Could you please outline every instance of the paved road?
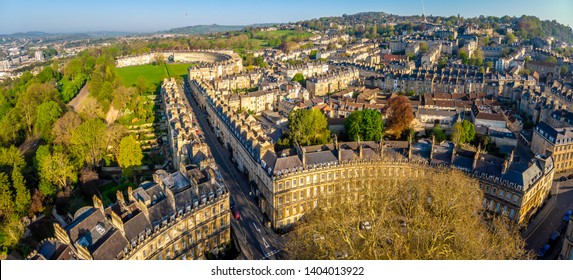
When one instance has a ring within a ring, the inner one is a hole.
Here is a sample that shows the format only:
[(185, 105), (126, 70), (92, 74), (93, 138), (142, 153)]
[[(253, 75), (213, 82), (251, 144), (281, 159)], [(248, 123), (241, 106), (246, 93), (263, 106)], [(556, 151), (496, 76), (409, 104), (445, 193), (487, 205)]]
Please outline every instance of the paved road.
[(248, 179), (245, 175), (238, 171), (230, 160), (230, 153), (221, 145), (212, 129), (208, 124), (205, 112), (201, 110), (192, 96), (191, 91), (186, 85), (184, 90), (188, 100), (197, 118), (199, 124), (204, 134), (206, 142), (209, 146), (216, 162), (220, 168), (221, 173), (238, 208), (241, 216), (239, 220), (232, 218), (231, 225), (236, 239), (240, 246), (241, 254), (244, 259), (256, 260), (261, 259), (275, 259), (282, 254), (283, 243), (281, 237), (276, 234), (273, 230), (263, 225), (263, 216), (261, 212), (255, 204), (250, 192)]
[[(524, 230), (523, 236), (527, 243), (526, 248), (538, 252), (548, 240), (552, 232), (556, 231), (562, 225), (562, 218), (567, 209), (573, 209), (573, 180), (569, 180), (564, 182), (555, 181), (552, 190), (552, 196), (548, 201), (543, 208), (533, 219), (525, 232)], [(563, 236), (561, 236), (556, 244), (544, 258), (545, 259), (556, 259), (563, 244)], [(559, 179), (562, 175), (556, 175), (556, 179)]]

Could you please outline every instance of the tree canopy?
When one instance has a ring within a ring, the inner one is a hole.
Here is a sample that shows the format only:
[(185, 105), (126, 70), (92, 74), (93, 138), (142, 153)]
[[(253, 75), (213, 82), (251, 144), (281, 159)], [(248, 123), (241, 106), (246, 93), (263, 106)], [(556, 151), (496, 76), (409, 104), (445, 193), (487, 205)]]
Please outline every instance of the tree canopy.
[(388, 100), (387, 106), (386, 117), (386, 121), (388, 133), (392, 135), (397, 138), (401, 135), (403, 131), (409, 128), (411, 123), (414, 118), (413, 110), (410, 102), (408, 98), (404, 96), (396, 96)]
[(105, 135), (106, 125), (99, 119), (92, 119), (86, 121), (77, 127), (72, 133), (71, 138), (72, 150), (76, 157), (77, 158), (83, 161), (90, 167), (94, 167), (101, 158), (102, 154), (107, 147), (105, 141), (102, 141), (101, 137)]
[(451, 137), (453, 142), (457, 144), (469, 143), (470, 142), (475, 138), (475, 129), (474, 124), (467, 120), (462, 121), (464, 122), (456, 122), (452, 128), (452, 135)]
[(120, 166), (124, 172), (129, 174), (132, 170), (133, 167), (139, 166), (142, 164), (143, 154), (141, 148), (139, 144), (133, 135), (129, 135), (122, 138), (119, 147), (119, 151), (118, 162)]
[(322, 144), (328, 143), (330, 139), (330, 131), (328, 128), (327, 119), (319, 110), (315, 109), (305, 110), (307, 109), (300, 109), (298, 110), (293, 110), (289, 115), (289, 137), (292, 144), (295, 140), (302, 146)]
[(478, 182), (459, 171), (426, 169), (427, 174), (418, 178), (404, 177), (356, 181), (346, 190), (357, 190), (344, 192), (327, 200), (336, 205), (334, 209), (326, 209), (326, 197), (319, 198), (319, 207), (309, 212), (288, 238), (285, 250), (291, 259), (311, 259), (326, 260), (331, 259), (374, 260), (419, 259), (427, 260), (444, 259), (526, 259), (531, 257), (524, 249), (524, 244), (515, 225), (503, 216), (490, 216), (482, 207), (482, 195)]
[(383, 125), (382, 116), (380, 112), (376, 110), (366, 109), (368, 110), (361, 110), (355, 111), (345, 120), (344, 125), (350, 139), (356, 142), (360, 136), (360, 140), (369, 141), (379, 141), (383, 134)]
[[(41, 180), (42, 192), (46, 195), (52, 195), (55, 191), (60, 190), (68, 191), (71, 184), (76, 183), (78, 179), (77, 171), (67, 154), (61, 150), (57, 150), (38, 158), (39, 170)], [(49, 187), (54, 185), (58, 187), (57, 190)]]

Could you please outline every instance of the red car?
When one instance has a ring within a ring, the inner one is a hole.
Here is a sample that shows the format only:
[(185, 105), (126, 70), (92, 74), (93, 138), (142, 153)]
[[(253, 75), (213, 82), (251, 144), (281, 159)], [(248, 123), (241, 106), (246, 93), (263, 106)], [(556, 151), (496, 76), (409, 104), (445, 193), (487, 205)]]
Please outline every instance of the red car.
[(233, 208), (232, 214), (233, 212), (233, 217), (238, 220), (239, 218), (240, 220), (240, 213), (238, 209), (236, 207), (234, 210)]

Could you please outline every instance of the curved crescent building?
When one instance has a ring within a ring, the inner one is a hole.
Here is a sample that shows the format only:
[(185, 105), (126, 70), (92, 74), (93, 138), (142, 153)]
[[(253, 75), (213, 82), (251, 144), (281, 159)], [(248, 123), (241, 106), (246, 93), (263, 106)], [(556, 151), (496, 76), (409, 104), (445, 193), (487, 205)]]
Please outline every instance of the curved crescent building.
[(333, 197), (326, 200), (331, 206), (335, 205), (334, 197), (341, 192), (353, 191), (352, 187), (358, 181), (368, 181), (376, 179), (392, 180), (401, 176), (423, 176), (428, 167), (441, 166), (463, 170), (468, 175), (478, 180), (484, 193), (483, 205), (492, 212), (506, 215), (519, 224), (526, 224), (536, 211), (548, 198), (555, 171), (553, 157), (537, 156), (527, 163), (514, 161), (513, 154), (505, 159), (496, 157), (478, 151), (469, 151), (461, 149), (448, 142), (439, 144), (427, 139), (414, 143), (402, 141), (391, 141), (336, 143), (317, 146), (302, 147), (296, 144), (293, 149), (276, 152), (271, 141), (264, 132), (259, 123), (247, 113), (239, 113), (227, 104), (226, 100), (214, 90), (209, 79), (193, 79), (190, 73), (190, 86), (193, 91), (193, 96), (207, 113), (209, 120), (217, 135), (231, 151), (237, 163), (238, 169), (249, 175), (253, 192), (257, 195), (258, 205), (272, 227), (276, 229), (288, 227), (300, 219), (305, 212), (318, 206), (319, 197)]

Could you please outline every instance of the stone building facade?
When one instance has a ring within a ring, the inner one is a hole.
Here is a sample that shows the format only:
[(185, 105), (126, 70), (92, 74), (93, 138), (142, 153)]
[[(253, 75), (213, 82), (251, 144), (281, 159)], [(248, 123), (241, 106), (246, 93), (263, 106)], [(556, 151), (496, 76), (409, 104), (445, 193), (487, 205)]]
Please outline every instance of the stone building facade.
[(555, 165), (556, 173), (569, 172), (573, 171), (573, 127), (554, 128), (544, 122), (540, 122), (536, 127), (533, 134), (531, 149), (533, 153), (553, 157), (555, 161)]
[(116, 203), (104, 208), (102, 201), (95, 195), (93, 207), (87, 206), (77, 211), (72, 222), (66, 228), (54, 223), (55, 238), (46, 240), (34, 251), (29, 255), (27, 259), (62, 259), (103, 260), (124, 259), (128, 260), (163, 259), (204, 259), (206, 252), (217, 253), (230, 241), (230, 223), (229, 194), (217, 170), (209, 167), (202, 170), (188, 167), (171, 174), (159, 169), (154, 175), (154, 181), (142, 183), (137, 189), (128, 189), (126, 198), (118, 190)]
[(322, 96), (338, 91), (345, 89), (352, 85), (357, 85), (359, 82), (359, 72), (354, 68), (348, 67), (346, 68), (341, 68), (333, 70), (329, 70), (328, 72), (321, 75), (316, 76), (312, 78), (308, 79), (306, 85), (311, 97)]
[(201, 81), (191, 81), (191, 87), (198, 102), (205, 109), (216, 132), (233, 154), (239, 169), (247, 174), (251, 183), (252, 190), (257, 197), (258, 205), (272, 227), (276, 229), (287, 227), (300, 219), (306, 211), (318, 206), (319, 201), (335, 203), (327, 198), (348, 190), (359, 181), (378, 180), (391, 180), (399, 176), (423, 176), (425, 168), (432, 166), (445, 166), (462, 170), (479, 181), (484, 194), (484, 206), (493, 212), (506, 213), (512, 220), (524, 225), (548, 197), (554, 172), (552, 157), (540, 157), (533, 159), (529, 165), (514, 162), (512, 156), (508, 159), (497, 158), (480, 152), (465, 151), (447, 143), (440, 145), (427, 141), (412, 144), (404, 141), (392, 142), (368, 142), (334, 143), (320, 146), (302, 147), (276, 152), (265, 136), (256, 128), (260, 126), (249, 115), (241, 115), (232, 110), (211, 90), (202, 85)]

